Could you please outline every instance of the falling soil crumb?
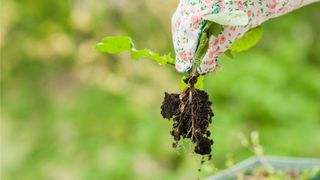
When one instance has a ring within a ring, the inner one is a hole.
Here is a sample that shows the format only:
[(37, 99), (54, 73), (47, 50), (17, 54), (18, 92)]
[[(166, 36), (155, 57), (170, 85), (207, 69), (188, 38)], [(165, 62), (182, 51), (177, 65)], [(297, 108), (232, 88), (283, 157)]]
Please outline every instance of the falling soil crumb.
[(193, 85), (196, 83), (196, 78), (189, 78), (186, 80), (189, 84), (191, 81), (191, 85), (180, 94), (173, 94), (165, 93), (165, 97), (161, 107), (161, 113), (164, 119), (173, 119), (173, 126), (171, 132), (170, 132), (174, 139), (173, 147), (177, 147), (180, 140), (187, 138), (191, 140), (195, 145), (194, 152), (201, 155), (208, 155), (211, 160), (211, 147), (214, 141), (210, 138), (211, 132), (207, 129), (212, 122), (213, 112), (211, 108), (212, 103), (209, 100), (208, 94), (204, 91), (197, 89), (195, 89)]

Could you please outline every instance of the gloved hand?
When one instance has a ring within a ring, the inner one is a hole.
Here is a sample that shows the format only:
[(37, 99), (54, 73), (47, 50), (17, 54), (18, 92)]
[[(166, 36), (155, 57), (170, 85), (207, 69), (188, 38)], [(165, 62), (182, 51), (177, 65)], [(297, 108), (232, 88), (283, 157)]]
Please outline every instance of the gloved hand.
[(172, 18), (172, 25), (173, 41), (176, 54), (176, 70), (179, 72), (186, 72), (190, 70), (194, 62), (194, 58), (202, 31), (207, 21), (211, 21), (223, 25), (223, 29), (217, 36), (211, 35), (209, 39), (209, 44), (208, 49), (196, 71), (201, 74), (213, 71), (216, 67), (216, 62), (219, 55), (229, 49), (234, 41), (240, 38), (249, 30), (259, 25), (269, 19), (282, 15), (311, 3), (319, 1), (320, 0), (180, 0), (178, 7)]

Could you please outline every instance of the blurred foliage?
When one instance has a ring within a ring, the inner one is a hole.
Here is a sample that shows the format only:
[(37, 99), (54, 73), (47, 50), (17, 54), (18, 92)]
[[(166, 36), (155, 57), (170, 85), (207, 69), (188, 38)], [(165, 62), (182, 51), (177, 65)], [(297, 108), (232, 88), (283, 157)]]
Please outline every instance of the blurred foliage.
[(205, 80), (205, 88), (213, 99), (216, 116), (212, 130), (215, 141), (213, 160), (207, 163), (202, 173), (197, 172), (200, 162), (198, 157), (190, 153), (188, 144), (178, 151), (171, 148), (172, 139), (169, 134), (170, 122), (161, 119), (159, 109), (164, 91), (178, 92), (181, 75), (177, 73), (169, 66), (158, 66), (155, 62), (146, 60), (137, 62), (130, 61), (129, 53), (118, 56), (103, 55), (95, 50), (95, 43), (105, 36), (122, 35), (130, 35), (139, 47), (148, 47), (162, 53), (172, 52), (170, 17), (179, 1), (165, 0), (70, 0), (62, 1), (46, 0), (18, 1), (2, 0), (1, 5), (1, 145), (1, 176), (5, 179), (58, 179), (195, 179), (213, 173), (214, 167), (225, 168), (224, 163), (231, 154), (237, 162), (252, 155), (242, 147), (237, 137), (239, 133), (247, 134), (253, 130), (259, 131), (266, 154), (320, 158), (320, 53), (320, 20), (319, 4), (314, 4), (277, 19), (272, 20), (264, 24), (264, 36), (258, 46), (243, 54), (235, 55), (235, 60), (220, 58), (221, 72), (209, 75)]

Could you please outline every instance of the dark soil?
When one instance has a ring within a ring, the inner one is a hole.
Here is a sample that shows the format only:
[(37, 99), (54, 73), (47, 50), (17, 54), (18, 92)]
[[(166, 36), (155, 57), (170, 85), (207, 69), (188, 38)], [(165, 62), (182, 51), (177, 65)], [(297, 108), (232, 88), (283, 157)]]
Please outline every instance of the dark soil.
[(197, 77), (193, 78), (189, 78), (184, 81), (190, 85), (180, 94), (173, 94), (165, 93), (165, 97), (161, 107), (161, 112), (162, 116), (166, 119), (173, 119), (173, 127), (170, 134), (174, 137), (173, 147), (177, 147), (179, 141), (186, 138), (190, 139), (195, 145), (194, 152), (201, 155), (209, 155), (209, 159), (211, 156), (211, 147), (214, 141), (210, 137), (211, 132), (207, 129), (212, 122), (213, 112), (211, 108), (212, 103), (209, 100), (209, 98), (206, 92), (193, 87), (197, 80)]

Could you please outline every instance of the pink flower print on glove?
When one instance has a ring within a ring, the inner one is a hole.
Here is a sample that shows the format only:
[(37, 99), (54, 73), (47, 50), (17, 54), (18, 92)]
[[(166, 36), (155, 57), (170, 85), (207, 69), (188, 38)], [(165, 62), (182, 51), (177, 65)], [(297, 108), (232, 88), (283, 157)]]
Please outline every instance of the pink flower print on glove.
[(216, 63), (218, 56), (228, 50), (234, 41), (240, 38), (249, 30), (260, 25), (271, 18), (277, 17), (319, 0), (180, 0), (178, 7), (172, 18), (172, 24), (173, 42), (176, 54), (176, 70), (179, 72), (186, 72), (190, 70), (194, 63), (194, 58), (202, 31), (206, 21), (211, 21), (223, 25), (223, 29), (217, 37), (212, 35), (209, 39), (209, 44), (208, 49), (197, 69), (199, 73), (203, 74), (212, 71), (216, 68)]

